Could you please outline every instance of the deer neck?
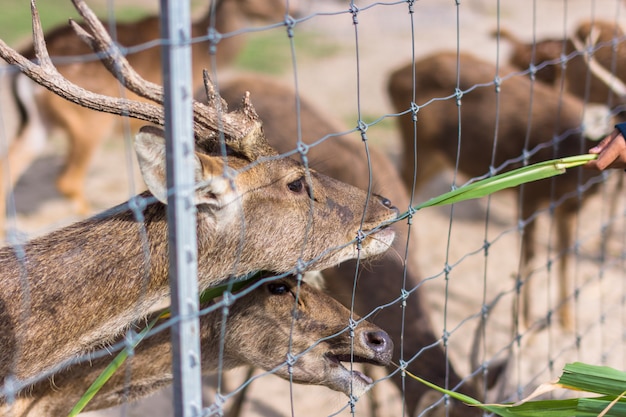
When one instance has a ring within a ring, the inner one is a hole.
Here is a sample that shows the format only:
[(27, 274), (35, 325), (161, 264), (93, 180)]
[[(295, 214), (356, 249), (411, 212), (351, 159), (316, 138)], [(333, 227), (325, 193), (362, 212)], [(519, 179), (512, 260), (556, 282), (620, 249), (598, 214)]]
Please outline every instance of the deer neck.
[[(0, 296), (0, 345), (8, 347), (4, 352), (0, 352), (0, 379), (13, 372), (21, 379), (32, 377), (37, 373), (103, 343), (108, 343), (125, 330), (129, 323), (147, 315), (156, 303), (167, 299), (169, 295), (166, 209), (162, 203), (150, 203), (138, 217), (125, 206), (119, 206), (90, 219), (34, 240), (19, 248), (7, 247), (0, 249), (0, 279), (5, 290)], [(228, 248), (217, 244), (205, 225), (202, 232), (210, 235), (199, 239), (199, 249), (205, 252), (199, 260), (199, 269), (203, 271), (200, 279), (204, 287), (228, 275), (234, 264), (235, 256), (229, 256)], [(54, 334), (50, 334), (50, 328), (56, 328)], [(210, 262), (217, 258), (220, 262)]]
[[(217, 0), (214, 8), (211, 3), (208, 8), (200, 18), (192, 23), (192, 36), (206, 36), (208, 28), (212, 27), (221, 34), (231, 32), (242, 28), (245, 24), (245, 19), (241, 11), (241, 7), (232, 0)], [(215, 13), (215, 19), (213, 17)]]
[[(191, 31), (193, 38), (204, 37), (213, 30), (221, 35), (235, 31), (245, 27), (247, 20), (236, 1), (230, 0), (221, 0), (216, 3), (215, 7), (210, 6), (201, 18), (193, 23)], [(215, 52), (217, 60), (217, 67), (224, 68), (234, 61), (245, 45), (245, 38), (241, 35), (224, 38), (223, 36), (216, 44), (213, 52), (212, 45), (207, 42), (193, 43), (194, 68), (193, 72), (197, 85), (201, 85), (201, 81), (202, 70), (211, 68), (210, 56)]]

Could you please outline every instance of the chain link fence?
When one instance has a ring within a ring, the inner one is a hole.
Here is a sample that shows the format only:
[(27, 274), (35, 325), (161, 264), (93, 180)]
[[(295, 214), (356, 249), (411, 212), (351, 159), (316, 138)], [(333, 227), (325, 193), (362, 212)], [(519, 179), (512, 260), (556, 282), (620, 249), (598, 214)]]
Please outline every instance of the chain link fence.
[[(325, 291), (347, 308), (308, 329), (310, 334), (331, 334), (300, 350), (295, 348), (304, 339), (297, 318), (287, 323), (263, 315), (247, 329), (236, 331), (248, 341), (263, 340), (264, 333), (286, 333), (287, 354), (268, 371), (252, 367), (228, 370), (227, 335), (240, 324), (238, 305), (264, 299), (260, 292), (277, 279), (271, 273), (241, 293), (230, 287), (215, 300), (155, 326), (150, 333), (158, 334), (191, 318), (190, 336), (181, 330), (175, 370), (201, 373), (183, 377), (147, 398), (86, 416), (144, 415), (278, 415), (431, 415), (443, 408), (448, 415), (481, 415), (423, 387), (409, 373), (489, 402), (518, 401), (540, 384), (556, 379), (565, 363), (580, 361), (624, 369), (625, 288), (624, 284), (625, 248), (623, 171), (578, 171), (567, 180), (556, 180), (447, 207), (413, 211), (409, 207), (469, 181), (569, 150), (576, 154), (587, 152), (586, 136), (602, 137), (620, 117), (622, 99), (614, 90), (597, 103), (597, 74), (588, 70), (569, 80), (581, 61), (588, 69), (591, 55), (597, 62), (610, 50), (608, 72), (620, 76), (624, 2), (612, 0), (586, 0), (511, 4), (484, 0), (473, 2), (285, 2), (224, 0), (193, 5), (191, 14), (198, 23), (187, 36), (180, 23), (171, 23), (184, 46), (190, 38), (194, 62), (187, 70), (185, 57), (173, 59), (170, 69), (188, 71), (197, 100), (208, 101), (200, 69), (205, 69), (231, 111), (239, 106), (246, 90), (263, 123), (268, 142), (285, 158), (290, 157), (304, 164), (308, 183), (311, 168), (368, 191), (367, 206), (375, 204), (377, 194), (389, 198), (400, 212), (410, 211), (409, 221), (396, 222), (397, 238), (384, 256), (351, 260), (323, 271)], [(7, 199), (6, 241), (14, 246), (79, 220), (76, 198), (69, 202), (55, 191), (55, 176), (74, 145), (62, 129), (46, 132), (46, 143), (29, 143), (38, 154)], [(90, 214), (130, 199), (135, 221), (142, 221), (146, 202), (132, 197), (144, 187), (131, 144), (138, 128), (120, 118), (121, 134), (107, 129), (90, 165), (84, 188)], [(340, 357), (346, 370), (362, 372), (374, 380), (372, 390), (359, 398), (319, 386), (297, 384), (296, 366), (324, 349), (334, 350), (333, 340), (349, 340), (351, 355)], [(17, 121), (26, 113), (24, 88), (7, 83), (0, 92), (0, 144), (6, 156), (20, 130)], [(385, 367), (358, 363), (358, 331), (368, 325), (361, 317), (386, 331), (394, 344), (392, 363)], [(117, 22), (138, 21), (136, 10), (123, 2), (89, 4), (107, 20), (113, 40), (129, 36)], [(184, 306), (195, 300), (193, 226), (187, 224), (188, 243), (170, 240), (180, 251), (182, 278), (191, 291), (178, 300)], [(210, 373), (191, 348), (183, 343), (204, 344), (194, 319), (211, 321), (218, 341)], [(271, 289), (293, 293), (291, 318), (322, 296), (300, 285), (306, 264), (289, 265), (298, 285)], [(150, 320), (146, 317), (117, 341), (81, 357), (83, 364), (112, 361), (113, 353), (130, 344)], [(132, 349), (128, 363), (118, 370), (123, 397), (141, 396), (141, 387), (132, 386), (133, 376), (145, 372), (134, 367)], [(574, 50), (562, 40), (572, 38), (586, 20), (598, 27), (582, 38), (584, 49)], [(190, 104), (192, 87), (178, 87), (179, 101), (165, 106), (174, 112)], [(63, 375), (40, 374), (38, 386), (64, 388)], [(178, 45), (172, 38), (122, 49), (129, 56), (159, 44)], [(61, 65), (95, 60), (92, 53), (52, 58)], [(49, 5), (38, 1), (45, 29), (55, 27)], [(167, 18), (186, 20), (185, 6), (175, 3)], [(36, 404), (30, 411), (4, 406), (5, 415), (36, 415)], [(10, 404), (15, 397), (11, 378), (4, 381), (3, 395)], [(509, 60), (528, 51), (528, 63), (512, 67)], [(139, 14), (156, 13), (168, 5), (147, 4)], [(0, 36), (14, 47), (28, 45), (30, 40), (9, 39), (9, 33)], [(310, 224), (307, 244), (316, 245), (316, 224)], [(86, 127), (88, 135), (103, 131), (99, 120)], [(15, 73), (15, 67), (2, 66), (3, 82)], [(195, 217), (193, 212), (171, 217), (171, 222)], [(264, 357), (271, 357), (279, 346), (266, 346)], [(325, 197), (323, 190), (312, 188), (312, 199)], [(614, 29), (608, 41), (604, 37), (603, 24)], [(10, 170), (5, 162), (2, 173), (6, 187)], [(133, 97), (117, 86), (114, 95)], [(357, 215), (364, 220), (368, 209), (362, 206)], [(567, 261), (565, 285), (559, 276)], [(235, 167), (242, 176), (253, 168)], [(188, 154), (190, 145), (174, 140)], [(143, 32), (137, 22), (129, 31)], [(169, 374), (157, 384), (169, 385)], [(354, 233), (357, 246), (364, 236)], [(175, 121), (187, 123), (188, 114)], [(556, 78), (545, 80), (552, 69)], [(154, 367), (162, 355), (153, 356)]]

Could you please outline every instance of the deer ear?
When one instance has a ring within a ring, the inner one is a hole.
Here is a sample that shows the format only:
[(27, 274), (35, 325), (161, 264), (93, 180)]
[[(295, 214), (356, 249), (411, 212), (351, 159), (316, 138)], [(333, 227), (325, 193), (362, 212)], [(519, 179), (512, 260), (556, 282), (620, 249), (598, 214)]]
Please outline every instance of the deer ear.
[(143, 179), (151, 193), (162, 203), (167, 204), (166, 165), (166, 158), (165, 135), (163, 130), (152, 126), (144, 126), (140, 130), (135, 139), (135, 149)]
[[(162, 203), (167, 204), (168, 196), (166, 170), (166, 150), (164, 132), (159, 128), (151, 126), (146, 126), (141, 128), (135, 140), (135, 147), (142, 176), (150, 192)], [(197, 188), (195, 195), (195, 204), (205, 204), (216, 207), (222, 206), (229, 201), (234, 193), (227, 179), (223, 176), (224, 170), (224, 162), (222, 158), (203, 154), (195, 153), (194, 160), (194, 175)]]

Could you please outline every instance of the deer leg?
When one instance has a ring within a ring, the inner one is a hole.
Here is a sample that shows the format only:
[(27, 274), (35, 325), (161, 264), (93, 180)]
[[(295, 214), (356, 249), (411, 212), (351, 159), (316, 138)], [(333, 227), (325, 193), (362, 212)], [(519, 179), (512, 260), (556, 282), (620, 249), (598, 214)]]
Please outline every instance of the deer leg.
[(572, 229), (574, 218), (576, 211), (572, 211), (572, 207), (568, 206), (560, 206), (555, 213), (557, 234), (557, 246), (559, 254), (562, 257), (559, 269), (558, 280), (558, 292), (559, 296), (558, 301), (559, 305), (558, 314), (558, 321), (565, 330), (573, 330), (573, 320), (571, 308), (571, 303), (567, 301), (570, 294), (568, 282), (568, 260), (569, 256), (568, 252), (572, 241)]
[[(618, 207), (618, 203), (620, 202), (622, 194), (624, 187), (624, 177), (620, 172), (617, 178), (614, 188), (610, 194), (609, 209), (606, 218), (610, 221), (616, 218)], [(600, 251), (603, 261), (607, 255), (608, 249), (608, 245), (612, 237), (613, 227), (607, 227), (604, 231), (604, 236), (600, 243)]]
[[(234, 398), (231, 406), (227, 412), (225, 413), (226, 417), (239, 417), (241, 414), (250, 384), (248, 384), (243, 388), (242, 388)], [(253, 376), (255, 371), (255, 367), (248, 365), (244, 381), (250, 380)]]
[(3, 178), (0, 182), (0, 216), (1, 236), (5, 231), (5, 227), (4, 222), (7, 215), (7, 203), (8, 193), (12, 191), (15, 185), (24, 172), (41, 153), (45, 147), (46, 135), (45, 131), (41, 125), (35, 124), (29, 124), (23, 130), (19, 137), (11, 144), (6, 160), (6, 167), (0, 160), (0, 172), (3, 176), (6, 174), (8, 178)]
[[(69, 149), (66, 158), (65, 165), (57, 181), (57, 187), (59, 191), (73, 202), (78, 212), (83, 215), (88, 214), (91, 208), (84, 194), (84, 186), (89, 166), (95, 151), (103, 140), (107, 132), (100, 132), (93, 128), (95, 120), (102, 116), (97, 114), (96, 117), (90, 117), (88, 121), (82, 120), (77, 123), (68, 124)], [(85, 114), (84, 110), (81, 113)]]
[[(518, 316), (522, 321), (522, 325), (526, 328), (530, 327), (532, 320), (532, 310), (531, 299), (533, 298), (530, 277), (531, 279), (532, 261), (535, 256), (535, 241), (536, 219), (533, 219), (525, 225), (521, 241), (521, 246), (522, 256), (519, 276), (521, 287), (520, 301), (518, 303)], [(522, 212), (522, 218), (525, 220), (529, 219), (536, 207), (531, 208), (527, 207), (523, 207)]]
[(45, 123), (42, 117), (35, 99), (32, 82), (27, 77), (19, 76), (16, 80), (16, 93), (14, 99), (19, 102), (25, 113), (24, 120), (21, 130), (14, 139), (9, 145), (5, 161), (0, 160), (0, 174), (3, 178), (0, 182), (0, 235), (4, 233), (4, 221), (6, 217), (6, 208), (8, 193), (12, 190), (19, 179), (25, 171), (42, 152), (45, 148), (47, 136)]

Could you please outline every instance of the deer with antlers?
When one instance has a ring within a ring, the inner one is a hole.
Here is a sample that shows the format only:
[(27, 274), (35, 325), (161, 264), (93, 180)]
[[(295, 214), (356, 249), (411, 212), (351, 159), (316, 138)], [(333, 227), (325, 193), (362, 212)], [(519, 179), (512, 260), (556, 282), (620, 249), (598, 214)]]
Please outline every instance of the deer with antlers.
[[(120, 118), (110, 114), (93, 111), (70, 102), (50, 91), (35, 84), (23, 75), (16, 75), (12, 81), (14, 94), (11, 98), (24, 112), (15, 131), (7, 133), (9, 147), (5, 170), (0, 160), (0, 172), (9, 174), (0, 184), (0, 235), (4, 235), (7, 194), (34, 160), (43, 152), (48, 136), (55, 130), (64, 131), (69, 143), (65, 165), (57, 181), (57, 187), (62, 194), (70, 199), (80, 214), (88, 214), (91, 207), (84, 194), (84, 182), (94, 152), (104, 140), (114, 134), (121, 134), (125, 125)], [(284, 0), (218, 0), (211, 3), (206, 13), (191, 25), (190, 35), (195, 39), (206, 37), (208, 29), (214, 36), (209, 40), (194, 42), (191, 46), (193, 59), (192, 63), (193, 85), (199, 88), (202, 84), (202, 70), (206, 68), (223, 68), (233, 61), (245, 45), (245, 35), (234, 33), (249, 24), (251, 19), (275, 23), (282, 21), (288, 13), (296, 14), (297, 10), (293, 6), (287, 11)], [(58, 70), (69, 81), (91, 92), (109, 96), (119, 96), (123, 88), (118, 79), (107, 71), (99, 61), (86, 59), (58, 64)], [(73, 58), (92, 55), (91, 49), (77, 37), (72, 27), (67, 25), (50, 30), (45, 36), (48, 52), (54, 58)], [(146, 44), (159, 38), (159, 16), (149, 16), (136, 22), (115, 24), (114, 31), (118, 43), (128, 48)], [(162, 85), (161, 67), (154, 64), (161, 62), (161, 45), (133, 52), (131, 48), (127, 58), (130, 64), (144, 79)], [(31, 48), (21, 52), (26, 58), (35, 59), (35, 50)], [(141, 125), (139, 121), (130, 119), (131, 132), (136, 132)], [(125, 95), (134, 100), (143, 100), (131, 91), (124, 91)]]
[[(221, 308), (214, 308), (200, 318), (201, 328), (202, 369), (204, 373), (230, 369), (244, 365), (254, 365), (295, 383), (321, 385), (358, 398), (370, 388), (373, 381), (359, 371), (346, 369), (340, 362), (347, 361), (388, 365), (394, 345), (388, 335), (378, 327), (351, 314), (349, 310), (316, 287), (293, 277), (267, 279), (240, 290), (241, 294), (229, 307), (225, 321)], [(143, 397), (172, 382), (171, 366), (172, 358), (169, 329), (147, 337), (138, 344), (125, 369), (118, 370), (89, 403), (84, 411), (103, 409)], [(29, 388), (19, 395), (13, 404), (5, 406), (6, 414), (0, 411), (0, 415), (19, 417), (58, 416), (67, 415), (86, 390), (113, 359), (108, 355), (69, 368)], [(159, 311), (147, 319), (148, 324), (157, 318), (156, 328), (166, 321)], [(202, 305), (203, 309), (220, 306), (218, 298)], [(349, 324), (351, 319), (355, 321), (354, 337), (350, 336)], [(290, 366), (285, 362), (289, 354), (294, 358)]]
[[(148, 315), (155, 304), (169, 297), (165, 167), (165, 144), (160, 127), (146, 126), (136, 137), (135, 146), (141, 170), (149, 191), (102, 214), (22, 244), (0, 249), (0, 347), (0, 380), (19, 380), (12, 387), (28, 386), (43, 372), (55, 372), (59, 365), (115, 339), (132, 323)], [(226, 106), (215, 92), (209, 104), (194, 103), (194, 131), (199, 151), (195, 156), (199, 286), (201, 290), (230, 278), (261, 271), (283, 273), (298, 269), (322, 269), (358, 256), (366, 257), (382, 253), (392, 244), (395, 234), (388, 226), (397, 216), (397, 209), (387, 200), (317, 173), (292, 160), (280, 157), (265, 139), (260, 122), (247, 97), (241, 110), (223, 114), (218, 110)], [(38, 63), (33, 63), (0, 40), (0, 56), (37, 82), (77, 104), (119, 115), (123, 114), (163, 126), (162, 89), (137, 75), (115, 46), (101, 23), (81, 0), (74, 0), (75, 5), (92, 34), (74, 24), (77, 31), (103, 58), (103, 62), (135, 93), (155, 103), (149, 103), (98, 95), (74, 85), (58, 73), (47, 54), (36, 7), (32, 1), (34, 42)], [(220, 151), (220, 137), (224, 137), (225, 155)]]
[[(528, 77), (514, 76), (503, 80), (497, 94), (492, 86), (497, 67), (467, 54), (461, 54), (459, 58), (458, 90), (463, 93), (458, 102), (454, 94), (457, 87), (457, 54), (444, 52), (431, 55), (397, 69), (389, 78), (388, 91), (396, 111), (403, 114), (398, 118), (404, 149), (402, 165), (402, 175), (406, 186), (418, 188), (444, 168), (458, 163), (458, 171), (473, 178), (521, 166), (525, 152), (530, 163), (583, 153), (592, 145), (582, 132), (583, 102), (569, 93), (560, 96), (550, 87), (537, 82), (532, 89)], [(550, 205), (553, 211), (557, 238), (556, 253), (561, 258), (558, 279), (559, 285), (558, 318), (563, 327), (569, 329), (573, 328), (573, 320), (567, 300), (570, 296), (567, 272), (567, 256), (572, 240), (573, 223), (582, 203), (598, 188), (591, 185), (602, 180), (600, 176), (587, 170), (573, 169), (548, 181), (540, 181), (529, 183), (518, 189), (520, 211), (519, 215), (524, 227), (522, 239), (522, 288), (521, 317), (524, 323), (530, 324), (532, 292), (530, 288), (530, 266), (536, 252), (536, 216), (540, 208)], [(513, 74), (516, 69), (500, 66), (500, 74)], [(414, 116), (410, 110), (413, 102), (421, 106)], [(498, 132), (498, 141), (494, 147), (493, 131)]]
[[(321, 271), (326, 279), (327, 291), (347, 307), (352, 307), (361, 315), (378, 310), (372, 321), (384, 327), (394, 340), (403, 340), (403, 346), (395, 345), (394, 358), (411, 358), (407, 370), (437, 385), (455, 387), (461, 392), (474, 398), (481, 398), (483, 394), (474, 381), (463, 381), (453, 365), (447, 358), (443, 348), (437, 344), (437, 338), (420, 290), (414, 290), (420, 283), (416, 234), (410, 233), (406, 221), (393, 224), (397, 236), (391, 249), (358, 272), (358, 283), (353, 294), (356, 265), (353, 260)], [(401, 209), (408, 209), (410, 202), (408, 191), (396, 167), (383, 151), (370, 143), (367, 149), (358, 135), (336, 135), (345, 129), (304, 97), (299, 97), (298, 114), (295, 107), (296, 91), (273, 79), (256, 74), (239, 76), (220, 85), (220, 95), (228, 101), (232, 101), (248, 90), (255, 98), (255, 109), (264, 123), (264, 129), (271, 145), (279, 152), (286, 153), (296, 148), (298, 133), (307, 145), (316, 144), (308, 149), (307, 158), (310, 166), (320, 172), (365, 190), (371, 187), (375, 192), (386, 195)], [(403, 378), (395, 366), (389, 366), (393, 381), (404, 393), (407, 415), (413, 416), (432, 404), (428, 387), (413, 380)], [(480, 415), (480, 411), (453, 400), (444, 411), (453, 417)], [(407, 295), (404, 322), (401, 309), (395, 304), (391, 307), (379, 309), (400, 296), (404, 281), (405, 288), (411, 293)], [(489, 368), (492, 385), (497, 381), (504, 364), (494, 360)], [(203, 90), (196, 94), (197, 100), (207, 100)], [(334, 135), (318, 143), (325, 135)], [(433, 346), (423, 350), (424, 346)]]
[[(545, 39), (529, 44), (522, 41), (508, 30), (502, 30), (493, 34), (507, 40), (513, 47), (509, 60), (510, 64), (523, 69), (529, 68), (531, 64), (541, 67), (534, 74), (538, 80), (559, 88), (562, 80), (566, 90), (572, 94), (591, 103), (610, 104), (622, 104), (626, 97), (626, 47), (623, 30), (614, 22), (599, 20), (581, 22), (572, 35), (565, 39)], [(568, 57), (567, 63), (561, 63), (562, 56)]]

